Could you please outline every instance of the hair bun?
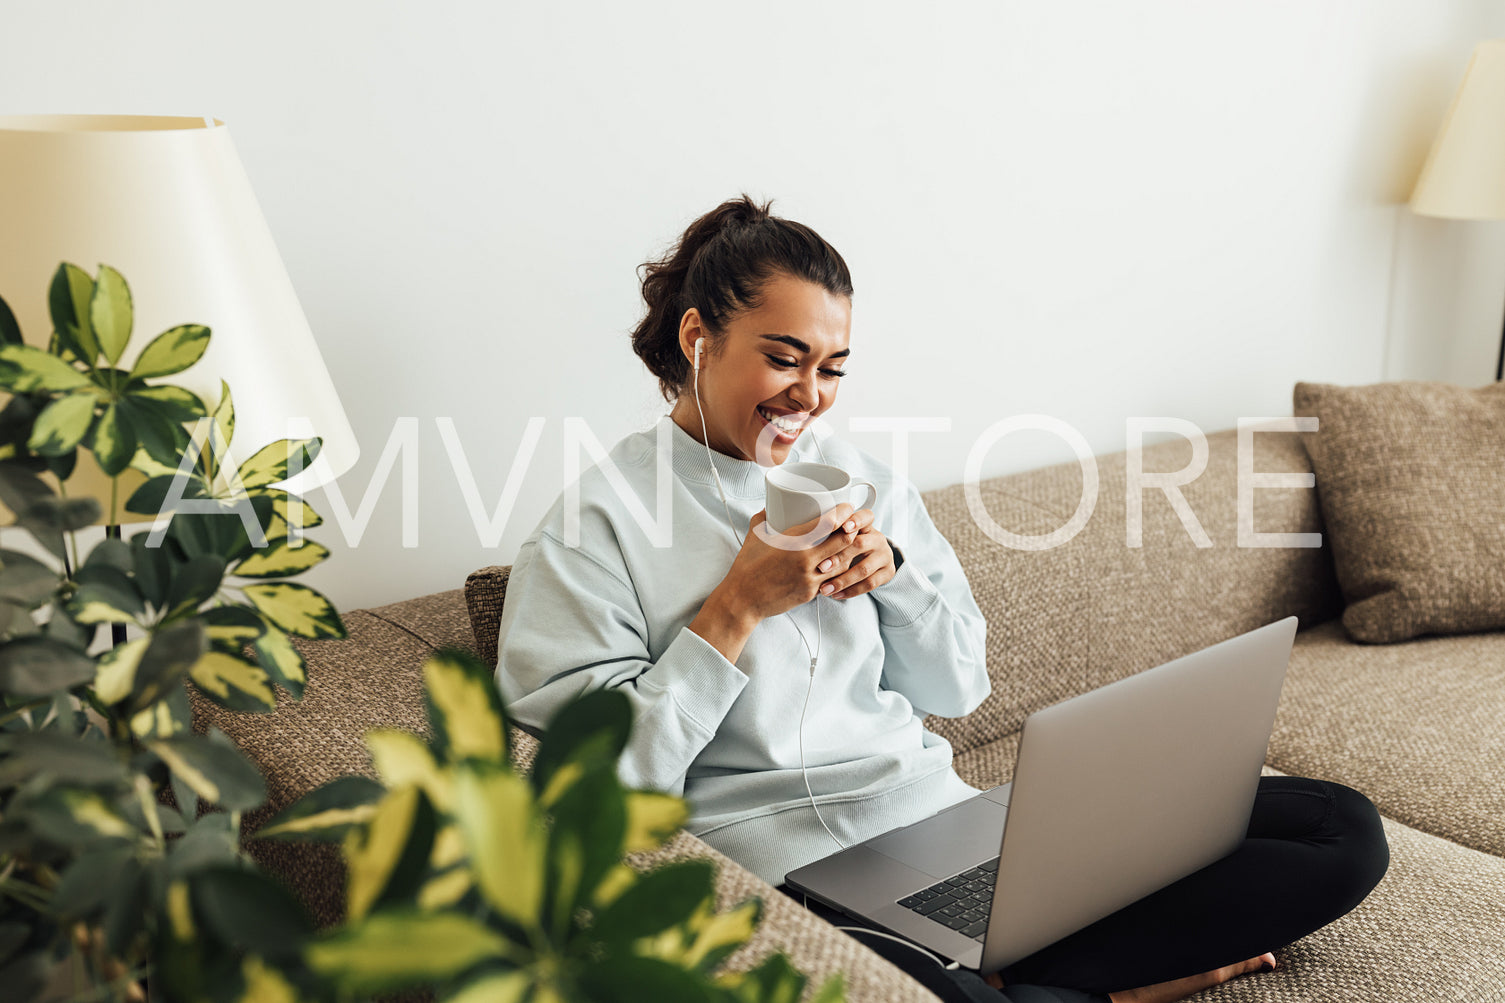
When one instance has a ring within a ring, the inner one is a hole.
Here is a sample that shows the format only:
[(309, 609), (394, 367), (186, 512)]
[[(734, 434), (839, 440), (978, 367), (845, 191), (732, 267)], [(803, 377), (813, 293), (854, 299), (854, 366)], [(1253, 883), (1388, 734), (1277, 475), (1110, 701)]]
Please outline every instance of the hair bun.
[(674, 401), (690, 375), (690, 367), (679, 344), (679, 326), (685, 311), (696, 308), (712, 340), (711, 351), (726, 322), (739, 311), (757, 307), (762, 286), (772, 275), (783, 273), (818, 285), (834, 295), (851, 298), (853, 286), (845, 263), (833, 247), (807, 226), (771, 215), (771, 200), (759, 205), (747, 193), (726, 201), (690, 224), (674, 247), (663, 258), (641, 264), (641, 290), (648, 312), (632, 333), (633, 349), (657, 378), (666, 400)]

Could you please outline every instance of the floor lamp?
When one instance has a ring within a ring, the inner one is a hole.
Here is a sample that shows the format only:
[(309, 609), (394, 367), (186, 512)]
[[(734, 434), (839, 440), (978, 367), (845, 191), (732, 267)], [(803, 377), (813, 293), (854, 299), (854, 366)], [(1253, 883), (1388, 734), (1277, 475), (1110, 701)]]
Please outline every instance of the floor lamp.
[[(137, 331), (154, 333), (185, 322), (210, 326), (211, 342), (202, 359), (173, 381), (196, 393), (211, 408), (219, 398), (221, 378), (230, 385), (236, 408), (235, 458), (242, 462), (263, 446), (282, 438), (323, 437), (322, 452), (308, 469), (281, 486), (300, 494), (341, 474), (356, 462), (357, 443), (225, 125), (215, 119), (148, 116), (0, 116), (0, 288), (27, 339), (45, 348), (51, 327), (45, 298), (50, 276), (66, 260), (93, 274), (101, 262), (117, 269), (131, 286)], [(108, 504), (110, 481), (83, 453), (67, 488), (71, 497), (90, 496)], [(128, 367), (149, 337), (136, 338), (121, 363)], [(120, 521), (150, 520), (121, 512)]]
[[(1452, 219), (1485, 220), (1505, 219), (1505, 39), (1481, 41), (1476, 47), (1461, 84), (1434, 141), (1409, 203), (1416, 214)], [(1495, 380), (1505, 379), (1505, 318), (1502, 318), (1502, 336)]]

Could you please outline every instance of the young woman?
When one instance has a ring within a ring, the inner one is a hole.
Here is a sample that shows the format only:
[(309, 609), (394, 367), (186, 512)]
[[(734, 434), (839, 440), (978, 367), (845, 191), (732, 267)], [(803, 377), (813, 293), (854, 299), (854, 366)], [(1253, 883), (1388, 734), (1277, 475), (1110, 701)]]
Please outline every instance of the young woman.
[[(778, 218), (743, 195), (696, 220), (666, 257), (646, 265), (642, 285), (648, 313), (633, 334), (633, 346), (674, 407), (655, 429), (626, 437), (554, 507), (519, 552), (511, 574), (499, 639), (498, 682), (514, 716), (539, 727), (567, 700), (590, 687), (615, 687), (631, 698), (637, 721), (619, 771), (627, 784), (681, 793), (691, 804), (690, 831), (777, 886), (789, 870), (975, 795), (952, 769), (950, 745), (923, 727), (925, 715), (965, 716), (988, 695), (983, 620), (952, 549), (930, 520), (915, 488), (880, 462), (832, 436), (814, 440), (810, 423), (833, 407), (849, 354), (852, 283), (842, 257), (809, 227)], [(870, 944), (947, 999), (1170, 1001), (1254, 969), (1275, 966), (1271, 951), (1333, 920), (1360, 902), (1383, 874), (1389, 857), (1377, 813), (1363, 796), (1341, 785), (1297, 778), (1263, 779), (1247, 838), (1234, 854), (987, 978), (943, 970), (917, 950), (856, 931)], [(791, 459), (826, 461), (879, 488), (871, 510), (840, 505), (823, 520), (790, 530), (819, 542), (799, 548), (767, 531), (762, 510), (764, 469)], [(653, 522), (673, 511), (666, 540)]]

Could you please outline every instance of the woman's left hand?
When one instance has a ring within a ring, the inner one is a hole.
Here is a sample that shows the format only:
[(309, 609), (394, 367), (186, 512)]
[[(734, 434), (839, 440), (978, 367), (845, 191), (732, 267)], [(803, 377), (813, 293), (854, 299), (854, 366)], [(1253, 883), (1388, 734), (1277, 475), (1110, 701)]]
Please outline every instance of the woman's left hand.
[(869, 508), (854, 512), (849, 523), (857, 527), (857, 536), (849, 546), (826, 562), (818, 570), (834, 573), (820, 586), (820, 593), (830, 598), (842, 600), (865, 594), (893, 579), (897, 571), (893, 550), (885, 536), (873, 527), (874, 513)]

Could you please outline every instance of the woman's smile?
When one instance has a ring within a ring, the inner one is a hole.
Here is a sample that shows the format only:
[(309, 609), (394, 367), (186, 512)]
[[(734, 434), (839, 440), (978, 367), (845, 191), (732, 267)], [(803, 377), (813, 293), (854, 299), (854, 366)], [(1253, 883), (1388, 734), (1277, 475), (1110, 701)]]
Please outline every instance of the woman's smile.
[(694, 380), (677, 401), (672, 417), (684, 430), (723, 454), (768, 465), (781, 464), (811, 421), (834, 406), (844, 361), (849, 357), (851, 306), (848, 297), (835, 295), (816, 284), (784, 274), (774, 274), (763, 284), (757, 304), (737, 313), (720, 332), (708, 331), (697, 309), (687, 310), (680, 324), (680, 344), (687, 358), (694, 358), (696, 343), (703, 341), (697, 387)]
[(812, 417), (808, 412), (798, 412), (777, 409), (771, 406), (764, 405), (758, 407), (756, 412), (766, 425), (772, 426), (775, 431), (775, 441), (784, 444), (792, 444)]

